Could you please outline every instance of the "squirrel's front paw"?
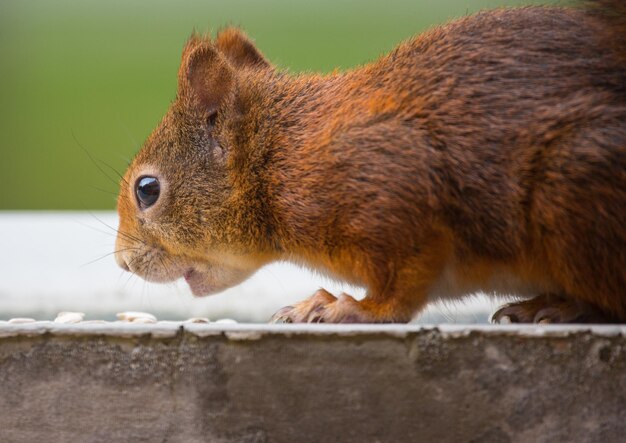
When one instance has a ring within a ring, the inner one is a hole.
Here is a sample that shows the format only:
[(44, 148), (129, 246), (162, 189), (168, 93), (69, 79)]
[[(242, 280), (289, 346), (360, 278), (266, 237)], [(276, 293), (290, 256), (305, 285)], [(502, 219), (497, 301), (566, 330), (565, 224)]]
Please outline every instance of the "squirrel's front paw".
[(342, 294), (338, 297), (336, 297), (321, 288), (312, 296), (307, 299), (292, 306), (288, 306), (281, 309), (271, 318), (270, 322), (275, 323), (370, 323), (382, 322), (376, 317), (373, 312), (365, 309), (360, 303), (352, 297), (346, 294)]
[(312, 314), (325, 306), (334, 302), (338, 299), (324, 289), (320, 289), (307, 299), (292, 306), (286, 306), (275, 313), (270, 320), (271, 323), (300, 323), (311, 322), (313, 321)]

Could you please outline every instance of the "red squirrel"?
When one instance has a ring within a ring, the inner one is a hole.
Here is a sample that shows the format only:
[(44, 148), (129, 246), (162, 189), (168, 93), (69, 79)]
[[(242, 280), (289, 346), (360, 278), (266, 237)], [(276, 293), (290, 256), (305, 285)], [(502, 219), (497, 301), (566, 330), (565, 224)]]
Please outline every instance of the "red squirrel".
[(480, 291), (492, 294), (515, 294), (525, 299), (503, 307), (492, 316), (495, 322), (613, 322), (626, 320), (626, 4), (621, 0), (594, 0), (573, 8), (533, 7), (489, 10), (437, 27), (404, 42), (374, 62), (349, 71), (322, 75), (292, 75), (274, 67), (242, 31), (229, 27), (213, 38), (192, 35), (184, 48), (178, 76), (178, 91), (171, 107), (132, 162), (121, 183), (118, 205), (120, 222), (115, 255), (119, 265), (150, 281), (163, 282), (184, 278), (196, 296), (215, 293), (242, 282), (261, 267), (275, 260), (289, 260), (367, 289), (364, 300), (319, 290), (311, 298), (279, 310), (272, 320), (290, 322), (408, 322), (433, 300), (457, 298)]

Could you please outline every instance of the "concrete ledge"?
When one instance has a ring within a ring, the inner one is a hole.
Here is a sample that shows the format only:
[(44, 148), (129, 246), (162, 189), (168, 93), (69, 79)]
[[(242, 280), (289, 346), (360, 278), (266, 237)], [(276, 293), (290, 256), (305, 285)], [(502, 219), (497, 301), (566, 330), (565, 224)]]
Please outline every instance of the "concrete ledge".
[(620, 441), (626, 432), (626, 326), (458, 326), (421, 327), (413, 325), (209, 325), (168, 322), (146, 325), (114, 323), (66, 325), (47, 322), (24, 324), (0, 324), (0, 440), (4, 442), (59, 441), (103, 442), (118, 441), (157, 441), (180, 442), (221, 441), (392, 441), (564, 441)]

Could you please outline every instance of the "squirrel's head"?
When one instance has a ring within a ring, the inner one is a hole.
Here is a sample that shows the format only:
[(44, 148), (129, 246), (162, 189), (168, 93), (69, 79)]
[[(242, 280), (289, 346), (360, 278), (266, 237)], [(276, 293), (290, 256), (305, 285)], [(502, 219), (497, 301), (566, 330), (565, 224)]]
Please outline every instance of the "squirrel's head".
[(246, 101), (251, 99), (241, 92), (244, 72), (255, 72), (261, 75), (273, 69), (249, 39), (239, 30), (231, 28), (221, 32), (214, 41), (193, 34), (185, 46), (179, 71), (177, 96), (164, 118), (147, 140), (131, 164), (122, 181), (118, 203), (120, 221), (115, 256), (120, 266), (150, 281), (165, 282), (185, 277), (195, 295), (208, 295), (239, 283), (269, 260), (266, 254), (250, 242), (263, 235), (254, 224), (246, 223), (247, 215), (241, 208), (245, 198), (237, 181), (236, 169), (241, 166), (236, 144), (245, 144), (245, 132), (249, 118)]

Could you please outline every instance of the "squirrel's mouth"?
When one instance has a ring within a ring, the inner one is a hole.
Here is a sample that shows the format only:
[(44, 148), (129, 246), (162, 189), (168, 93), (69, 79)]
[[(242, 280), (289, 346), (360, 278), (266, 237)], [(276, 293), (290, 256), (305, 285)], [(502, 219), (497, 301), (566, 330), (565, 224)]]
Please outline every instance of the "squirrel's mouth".
[(183, 277), (188, 284), (190, 280), (193, 276), (196, 272), (195, 269), (191, 268), (190, 268), (183, 273)]
[(191, 290), (192, 294), (197, 297), (211, 295), (224, 289), (228, 286), (216, 284), (213, 280), (210, 275), (201, 272), (194, 268), (189, 268), (183, 273), (183, 277)]
[(190, 268), (183, 273), (183, 277), (190, 288), (194, 296), (200, 296), (207, 295), (207, 290), (205, 282), (205, 278), (197, 271), (193, 268)]
[(223, 291), (240, 283), (252, 273), (249, 271), (218, 265), (199, 264), (198, 266), (190, 267), (183, 272), (182, 276), (190, 288), (193, 295), (197, 297), (211, 295)]

